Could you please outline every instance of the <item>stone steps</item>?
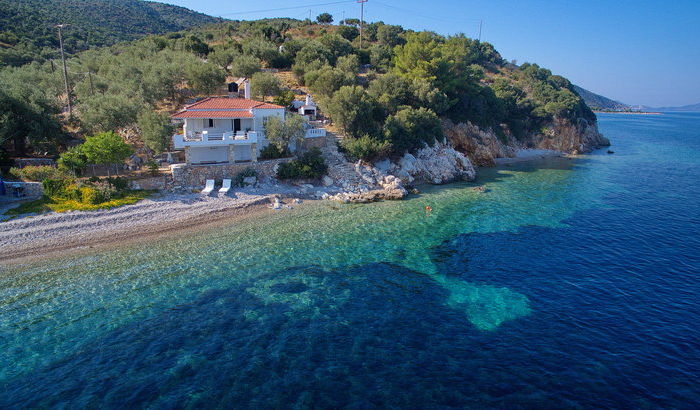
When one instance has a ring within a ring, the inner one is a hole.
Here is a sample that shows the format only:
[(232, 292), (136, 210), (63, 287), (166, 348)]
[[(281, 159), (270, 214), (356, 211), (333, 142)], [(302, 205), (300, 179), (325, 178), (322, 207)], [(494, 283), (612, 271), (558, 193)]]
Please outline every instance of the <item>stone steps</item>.
[(348, 161), (344, 155), (338, 151), (338, 147), (337, 143), (339, 138), (336, 134), (333, 138), (329, 138), (325, 147), (320, 149), (329, 168), (328, 172), (328, 176), (341, 186), (345, 187), (354, 188), (367, 187), (367, 182), (363, 180), (361, 176), (356, 172), (354, 164)]

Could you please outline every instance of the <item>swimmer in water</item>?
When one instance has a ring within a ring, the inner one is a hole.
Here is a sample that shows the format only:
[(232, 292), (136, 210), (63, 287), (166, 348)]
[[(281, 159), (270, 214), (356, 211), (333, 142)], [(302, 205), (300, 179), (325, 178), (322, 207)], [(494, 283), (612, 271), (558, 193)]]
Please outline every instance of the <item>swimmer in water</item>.
[(432, 210), (432, 207), (428, 206), (426, 206), (425, 209), (426, 216), (429, 216)]

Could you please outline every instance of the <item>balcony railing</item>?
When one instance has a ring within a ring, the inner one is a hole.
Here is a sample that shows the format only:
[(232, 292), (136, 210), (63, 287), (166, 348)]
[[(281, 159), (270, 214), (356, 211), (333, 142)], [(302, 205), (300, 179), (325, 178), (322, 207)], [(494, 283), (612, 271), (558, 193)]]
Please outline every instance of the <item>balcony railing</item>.
[(241, 131), (235, 132), (231, 131), (215, 133), (211, 133), (207, 131), (199, 132), (188, 132), (184, 134), (178, 134), (173, 136), (174, 145), (176, 149), (188, 146), (214, 146), (238, 144), (252, 144), (258, 142), (258, 132), (252, 131)]
[(305, 134), (305, 138), (309, 138), (324, 137), (326, 136), (326, 132), (325, 128), (309, 128), (311, 129), (307, 129)]

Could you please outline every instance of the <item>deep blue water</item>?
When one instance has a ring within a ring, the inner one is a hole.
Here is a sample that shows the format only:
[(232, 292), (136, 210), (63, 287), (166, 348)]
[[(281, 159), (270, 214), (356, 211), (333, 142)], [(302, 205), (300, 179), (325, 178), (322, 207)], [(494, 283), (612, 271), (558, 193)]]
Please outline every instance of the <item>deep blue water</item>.
[[(224, 227), (202, 236), (10, 269), (0, 280), (0, 344), (6, 357), (0, 368), (0, 407), (206, 407), (269, 408), (388, 407), (411, 408), (699, 408), (700, 399), (700, 114), (668, 114), (660, 116), (599, 115), (600, 128), (613, 142), (614, 156), (601, 151), (575, 160), (553, 159), (480, 172), (480, 182), (491, 191), (478, 195), (468, 183), (433, 189), (405, 202), (343, 207), (325, 205), (246, 226)], [(436, 215), (422, 215), (423, 204), (430, 203)]]

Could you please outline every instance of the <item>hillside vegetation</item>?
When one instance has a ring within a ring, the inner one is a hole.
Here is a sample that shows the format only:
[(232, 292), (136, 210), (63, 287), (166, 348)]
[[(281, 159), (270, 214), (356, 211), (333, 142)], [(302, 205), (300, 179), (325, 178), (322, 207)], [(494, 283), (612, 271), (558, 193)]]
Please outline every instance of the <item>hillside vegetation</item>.
[(146, 35), (172, 32), (219, 21), (218, 19), (180, 7), (160, 3), (137, 0), (0, 0), (0, 66), (18, 66), (34, 61), (60, 57), (58, 49), (59, 43), (55, 24), (71, 24), (63, 31), (65, 50), (70, 54), (88, 49), (136, 39)]
[[(188, 98), (224, 92), (225, 79), (240, 76), (252, 77), (253, 92), (260, 98), (269, 98), (286, 105), (294, 95), (279, 78), (289, 79), (309, 89), (319, 101), (321, 109), (344, 135), (350, 156), (367, 158), (403, 154), (443, 138), (441, 119), (472, 123), (496, 133), (505, 141), (515, 139), (524, 141), (554, 122), (577, 125), (581, 120), (595, 124), (595, 117), (568, 80), (534, 64), (513, 65), (505, 62), (492, 45), (459, 35), (447, 37), (430, 32), (417, 32), (379, 22), (365, 25), (363, 48), (359, 47), (358, 26), (336, 26), (289, 19), (268, 19), (250, 22), (228, 22), (173, 35), (151, 36), (132, 42), (80, 53), (69, 60), (70, 81), (76, 117), (66, 124), (65, 103), (61, 73), (49, 63), (38, 61), (25, 66), (0, 70), (0, 80), (5, 86), (0, 92), (0, 101), (7, 113), (0, 124), (0, 137), (5, 141), (4, 148), (15, 153), (44, 151), (57, 153), (63, 151), (61, 125), (82, 134), (109, 131), (127, 131), (125, 135), (140, 135), (145, 145), (156, 152), (168, 145), (168, 116), (154, 112), (173, 111)], [(280, 69), (280, 73), (260, 72), (263, 67)], [(17, 118), (31, 118), (28, 123)]]

